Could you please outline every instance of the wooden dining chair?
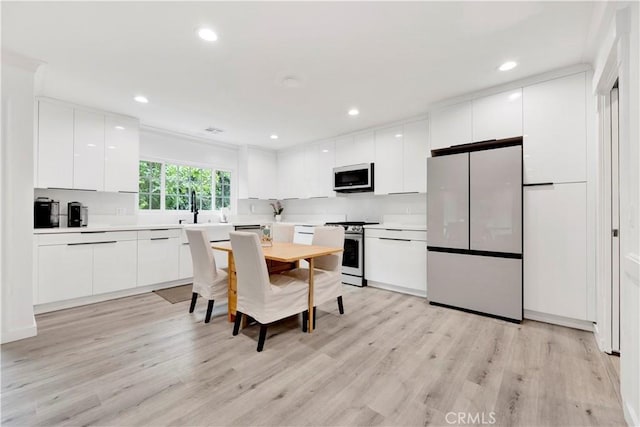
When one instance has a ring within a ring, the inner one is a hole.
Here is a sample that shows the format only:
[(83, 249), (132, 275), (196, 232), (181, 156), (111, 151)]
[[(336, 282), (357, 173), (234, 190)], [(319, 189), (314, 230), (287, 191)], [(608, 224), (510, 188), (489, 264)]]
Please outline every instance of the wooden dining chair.
[(237, 276), (237, 301), (236, 316), (233, 331), (234, 336), (238, 335), (243, 315), (253, 318), (260, 326), (260, 330), (257, 351), (261, 352), (264, 346), (268, 325), (278, 320), (306, 311), (308, 307), (308, 283), (289, 276), (279, 274), (269, 275), (262, 248), (258, 236), (254, 233), (238, 232), (229, 232)]
[[(314, 263), (314, 303), (319, 305), (333, 299), (337, 299), (338, 309), (340, 314), (344, 314), (344, 310), (342, 294), (342, 266), (343, 252), (337, 252), (337, 253), (315, 258)], [(332, 247), (344, 247), (344, 229), (340, 227), (323, 226), (314, 228), (313, 245)], [(308, 281), (309, 270), (305, 268), (298, 268), (285, 273), (284, 274), (304, 281)], [(306, 316), (309, 313), (303, 313), (303, 331), (306, 331)], [(316, 322), (316, 311), (314, 308), (314, 325)]]
[(294, 239), (295, 226), (291, 224), (287, 224), (273, 223), (272, 226), (272, 234), (274, 242), (279, 242), (292, 243)]
[(209, 323), (211, 318), (215, 300), (226, 300), (228, 297), (228, 276), (227, 272), (217, 268), (214, 255), (207, 237), (206, 231), (195, 229), (186, 229), (186, 233), (192, 258), (193, 272), (193, 277), (192, 296), (189, 313), (193, 313), (199, 295), (209, 300), (204, 323)]

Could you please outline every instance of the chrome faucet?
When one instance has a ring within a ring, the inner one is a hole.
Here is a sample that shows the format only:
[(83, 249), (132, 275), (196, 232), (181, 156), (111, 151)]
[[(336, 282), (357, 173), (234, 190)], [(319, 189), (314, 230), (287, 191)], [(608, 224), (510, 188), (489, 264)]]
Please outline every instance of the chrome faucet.
[(197, 225), (197, 219), (199, 211), (198, 211), (196, 199), (196, 194), (195, 190), (191, 190), (191, 211), (193, 214), (193, 223)]

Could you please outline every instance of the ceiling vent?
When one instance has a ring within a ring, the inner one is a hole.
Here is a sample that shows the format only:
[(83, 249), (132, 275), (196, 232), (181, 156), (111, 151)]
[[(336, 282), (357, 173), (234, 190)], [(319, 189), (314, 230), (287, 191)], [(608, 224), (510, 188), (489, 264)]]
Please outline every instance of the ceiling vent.
[(205, 131), (211, 134), (215, 135), (220, 134), (224, 132), (224, 130), (210, 126), (211, 127), (206, 128)]

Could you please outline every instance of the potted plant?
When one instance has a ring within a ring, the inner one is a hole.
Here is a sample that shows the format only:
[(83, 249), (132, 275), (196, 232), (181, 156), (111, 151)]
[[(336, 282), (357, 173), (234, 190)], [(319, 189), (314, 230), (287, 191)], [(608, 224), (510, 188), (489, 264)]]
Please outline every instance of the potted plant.
[(280, 222), (281, 220), (281, 215), (284, 209), (284, 208), (279, 200), (278, 199), (275, 203), (271, 203), (270, 206), (271, 206), (273, 210), (273, 214), (276, 222)]

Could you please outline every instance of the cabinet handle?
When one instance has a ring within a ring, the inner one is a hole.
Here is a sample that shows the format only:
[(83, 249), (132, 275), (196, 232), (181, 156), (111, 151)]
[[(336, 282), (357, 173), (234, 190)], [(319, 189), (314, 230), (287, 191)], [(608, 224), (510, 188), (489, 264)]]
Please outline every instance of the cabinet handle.
[(312, 197), (308, 198), (310, 199), (320, 199), (329, 198), (329, 196), (314, 196)]
[(166, 228), (163, 228), (159, 229), (150, 229), (150, 231), (167, 231), (170, 229)]
[(400, 229), (393, 229), (387, 228), (384, 230), (389, 231), (396, 231), (400, 232), (404, 230)]
[(399, 241), (408, 242), (412, 241), (410, 239), (406, 239), (392, 238), (379, 237), (380, 240), (384, 240)]
[(555, 184), (552, 182), (543, 182), (541, 183), (535, 183), (527, 184), (523, 184), (524, 187), (544, 186), (552, 186)]
[(168, 238), (170, 237), (158, 237), (156, 238), (150, 238), (151, 241), (166, 240), (170, 239)]
[(86, 191), (97, 192), (97, 190), (95, 189), (88, 189), (78, 188), (74, 188), (75, 191)]
[(248, 200), (259, 200), (259, 198), (257, 197), (248, 197)]
[(74, 246), (85, 245), (104, 244), (113, 244), (118, 242), (116, 241), (105, 241), (101, 242), (92, 242), (74, 243), (70, 243), (66, 245), (68, 246)]
[(283, 200), (297, 200), (300, 198), (296, 197), (291, 197), (293, 198), (283, 198)]
[(136, 194), (138, 194), (138, 191), (129, 191), (119, 190), (118, 193)]
[(106, 231), (81, 231), (81, 234), (97, 234), (106, 233)]
[(391, 192), (386, 194), (390, 195), (394, 195), (411, 194), (419, 194), (419, 192), (417, 191), (411, 191), (409, 192)]

